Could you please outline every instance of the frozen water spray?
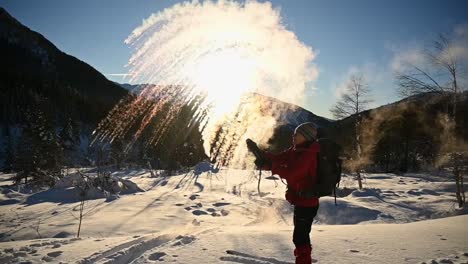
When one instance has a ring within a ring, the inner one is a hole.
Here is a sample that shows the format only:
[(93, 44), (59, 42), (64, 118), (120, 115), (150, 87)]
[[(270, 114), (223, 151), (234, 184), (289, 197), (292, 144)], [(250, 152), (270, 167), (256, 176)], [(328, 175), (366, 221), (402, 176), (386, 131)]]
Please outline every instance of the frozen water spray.
[[(273, 8), (270, 2), (260, 3), (252, 0), (242, 3), (230, 1), (204, 2), (195, 1), (177, 4), (147, 18), (125, 41), (135, 50), (129, 62), (129, 82), (147, 84), (137, 94), (120, 102), (101, 123), (95, 133), (97, 139), (113, 140), (124, 135), (128, 130), (136, 126), (135, 139), (141, 135), (151, 121), (164, 110), (164, 116), (158, 117), (159, 126), (152, 131), (153, 136), (148, 140), (148, 144), (158, 144), (167, 127), (187, 104), (196, 111), (187, 127), (195, 126), (202, 132), (206, 154), (223, 164), (242, 164), (245, 156), (245, 145), (239, 143), (250, 137), (264, 144), (271, 137), (278, 116), (268, 116), (263, 113), (271, 104), (252, 95), (256, 93), (277, 98), (290, 103), (302, 104), (307, 84), (314, 80), (318, 73), (316, 67), (312, 63), (314, 53), (311, 48), (299, 41), (295, 34), (284, 27), (279, 9)], [(274, 113), (281, 114), (281, 109), (268, 109)]]

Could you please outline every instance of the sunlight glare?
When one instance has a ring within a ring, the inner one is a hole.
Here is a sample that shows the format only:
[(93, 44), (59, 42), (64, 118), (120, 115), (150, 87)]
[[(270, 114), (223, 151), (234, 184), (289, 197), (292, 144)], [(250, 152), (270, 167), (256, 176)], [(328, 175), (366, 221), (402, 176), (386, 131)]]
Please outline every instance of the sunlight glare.
[(241, 96), (255, 87), (254, 73), (256, 72), (254, 59), (243, 56), (237, 51), (231, 50), (218, 53), (213, 53), (199, 60), (189, 69), (188, 76), (196, 90), (207, 95), (207, 103), (213, 103), (213, 113), (216, 117), (220, 117), (233, 111), (239, 102)]

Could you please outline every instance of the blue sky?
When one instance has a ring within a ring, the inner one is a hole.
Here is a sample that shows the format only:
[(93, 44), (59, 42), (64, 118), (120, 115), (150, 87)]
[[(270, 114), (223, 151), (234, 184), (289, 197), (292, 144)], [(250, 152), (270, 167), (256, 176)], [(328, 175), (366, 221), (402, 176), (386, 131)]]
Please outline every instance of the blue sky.
[[(273, 7), (280, 7), (284, 23), (288, 29), (294, 32), (299, 39), (319, 54), (314, 61), (320, 72), (313, 86), (318, 89), (308, 93), (305, 108), (319, 115), (330, 117), (329, 109), (337, 99), (337, 90), (352, 72), (361, 71), (365, 73), (375, 101), (374, 106), (380, 105), (398, 100), (391, 65), (393, 60), (398, 53), (415, 47), (422, 47), (441, 32), (450, 33), (458, 26), (468, 23), (468, 1), (455, 0), (445, 1), (426, 0), (408, 1), (379, 1), (363, 0), (349, 1), (272, 0)], [(125, 0), (89, 0), (73, 1), (51, 0), (0, 0), (0, 5), (21, 22), (30, 28), (42, 34), (56, 45), (59, 49), (88, 63), (104, 74), (128, 72), (126, 66), (132, 50), (123, 42), (141, 22), (152, 14), (172, 6), (181, 1), (169, 0), (135, 1)], [(107, 75), (109, 79), (123, 83), (122, 77)]]

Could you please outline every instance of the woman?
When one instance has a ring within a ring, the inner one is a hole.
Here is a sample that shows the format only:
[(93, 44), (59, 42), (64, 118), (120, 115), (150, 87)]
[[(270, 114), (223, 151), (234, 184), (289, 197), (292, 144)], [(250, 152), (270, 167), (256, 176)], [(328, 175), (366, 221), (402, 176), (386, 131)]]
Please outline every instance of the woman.
[(310, 234), (313, 220), (317, 213), (319, 206), (319, 198), (307, 194), (307, 191), (311, 189), (317, 181), (317, 155), (320, 150), (320, 145), (316, 142), (317, 134), (317, 127), (312, 123), (302, 123), (295, 129), (293, 137), (293, 146), (281, 153), (276, 155), (268, 152), (263, 152), (268, 161), (256, 159), (256, 164), (263, 169), (270, 170), (282, 178), (286, 179), (288, 187), (286, 194), (286, 198), (294, 207), (294, 223), (293, 242), (295, 246), (294, 254), (296, 258), (296, 264), (307, 264), (311, 263), (311, 254), (312, 248), (310, 240)]

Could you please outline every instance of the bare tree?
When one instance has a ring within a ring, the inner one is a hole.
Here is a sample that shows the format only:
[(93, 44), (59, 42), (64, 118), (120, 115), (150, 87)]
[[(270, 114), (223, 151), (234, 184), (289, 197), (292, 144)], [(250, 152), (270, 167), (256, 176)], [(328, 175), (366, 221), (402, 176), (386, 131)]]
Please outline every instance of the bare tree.
[(346, 85), (345, 91), (341, 96), (337, 103), (330, 110), (335, 118), (340, 119), (353, 115), (358, 114), (367, 109), (370, 102), (373, 102), (369, 98), (370, 90), (364, 77), (362, 74), (353, 74), (349, 79)]
[[(461, 48), (455, 39), (441, 33), (436, 40), (427, 48), (423, 51), (424, 59), (419, 66), (411, 63), (406, 63), (404, 72), (397, 72), (396, 75), (399, 87), (399, 92), (401, 96), (407, 96), (430, 92), (438, 93), (445, 97), (450, 98), (443, 121), (444, 127), (443, 140), (440, 155), (441, 165), (451, 168), (457, 188), (456, 195), (459, 207), (463, 206), (465, 202), (465, 196), (463, 186), (463, 172), (466, 165), (465, 161), (468, 153), (465, 149), (459, 149), (463, 144), (458, 143), (455, 130), (456, 126), (457, 104), (463, 90), (460, 80), (466, 73), (466, 57), (460, 52)], [(449, 105), (451, 105), (451, 111), (449, 111)]]
[(38, 238), (41, 239), (42, 237), (42, 235), (40, 233), (40, 226), (42, 223), (42, 219), (39, 218), (38, 220), (34, 222), (31, 226), (32, 230), (33, 228), (37, 234)]
[(403, 97), (429, 92), (436, 92), (451, 97), (452, 105), (451, 118), (455, 118), (458, 98), (462, 92), (462, 88), (459, 83), (460, 76), (466, 70), (463, 66), (464, 62), (458, 52), (459, 47), (455, 45), (454, 40), (441, 33), (430, 47), (425, 49), (422, 53), (424, 57), (420, 65), (416, 65), (407, 61), (405, 72), (397, 72), (396, 77), (398, 82), (400, 95)]
[(370, 90), (364, 77), (362, 74), (352, 74), (346, 85), (346, 89), (338, 101), (330, 110), (335, 118), (340, 119), (353, 115), (357, 115), (354, 121), (354, 127), (355, 131), (354, 143), (355, 161), (352, 166), (356, 173), (359, 186), (359, 189), (362, 189), (362, 180), (361, 173), (362, 165), (360, 161), (362, 160), (361, 135), (361, 118), (359, 115), (362, 111), (366, 110), (368, 106), (372, 101), (370, 98)]
[(77, 207), (78, 207), (79, 215), (78, 217), (76, 216), (72, 213), (72, 214), (79, 222), (78, 226), (77, 237), (80, 237), (81, 228), (82, 224), (83, 217), (86, 215), (85, 210), (85, 205), (88, 193), (88, 192), (91, 188), (91, 181), (89, 177), (85, 174), (78, 170), (77, 173), (80, 177), (74, 184), (78, 192), (80, 203)]

